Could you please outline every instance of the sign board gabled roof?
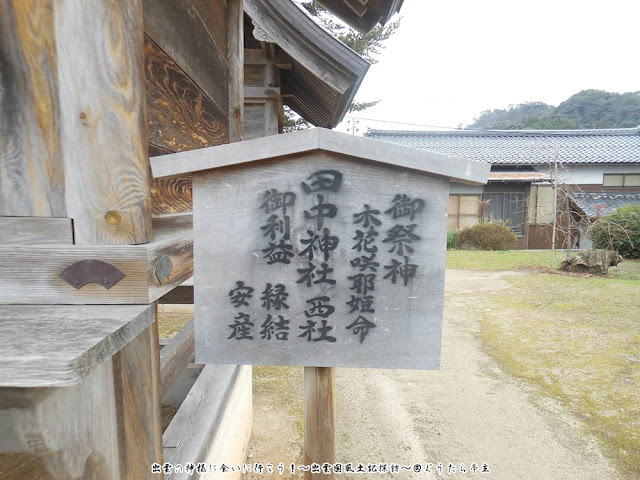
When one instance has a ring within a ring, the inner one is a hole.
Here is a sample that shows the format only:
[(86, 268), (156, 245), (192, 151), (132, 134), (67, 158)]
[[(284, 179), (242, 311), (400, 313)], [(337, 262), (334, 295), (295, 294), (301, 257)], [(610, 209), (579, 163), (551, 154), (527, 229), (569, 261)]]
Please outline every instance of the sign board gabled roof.
[(324, 151), (384, 164), (407, 168), (449, 178), (458, 182), (473, 184), (483, 184), (487, 182), (490, 166), (484, 163), (393, 144), (319, 128), (315, 128), (286, 134), (272, 136), (224, 145), (150, 158), (154, 177), (162, 177), (202, 171), (316, 151)]

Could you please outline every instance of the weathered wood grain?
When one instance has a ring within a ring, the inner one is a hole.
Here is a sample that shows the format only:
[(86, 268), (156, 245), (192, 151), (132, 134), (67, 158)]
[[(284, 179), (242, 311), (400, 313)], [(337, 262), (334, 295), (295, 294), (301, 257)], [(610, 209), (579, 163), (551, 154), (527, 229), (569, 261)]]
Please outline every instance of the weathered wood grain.
[[(241, 465), (248, 462), (246, 458), (249, 442), (251, 437), (253, 416), (252, 407), (252, 366), (240, 366), (235, 381), (231, 387), (231, 391), (226, 403), (226, 407), (216, 428), (216, 432), (209, 447), (205, 462), (208, 464), (219, 465), (226, 462), (231, 465)], [(216, 472), (202, 475), (203, 480), (214, 480), (218, 478)], [(242, 478), (241, 471), (225, 477), (238, 479)]]
[[(182, 283), (193, 275), (193, 237), (191, 216), (160, 217), (154, 221), (155, 240), (151, 243), (142, 245), (105, 245), (101, 246), (71, 245), (0, 246), (0, 304), (148, 304)], [(65, 281), (61, 276), (62, 269), (78, 261), (87, 259), (101, 260), (109, 263), (120, 269), (126, 276), (108, 289), (99, 284), (91, 283), (77, 289)], [(163, 256), (168, 256), (173, 266), (168, 279), (159, 280), (156, 275), (157, 264)]]
[(59, 109), (56, 40), (52, 14), (53, 0), (1, 0), (0, 5), (0, 215), (15, 216), (39, 216), (66, 217), (64, 168), (59, 135)]
[(227, 112), (229, 105), (228, 99), (227, 30), (227, 3), (223, 0), (144, 0), (144, 24), (146, 33), (178, 65), (219, 108), (223, 112)]
[(151, 145), (173, 152), (196, 149), (223, 144), (229, 142), (228, 123), (228, 112), (221, 110), (157, 44), (145, 35), (144, 51), (149, 141)]
[(0, 217), (0, 245), (16, 245), (73, 244), (73, 230), (71, 220), (66, 218), (28, 217)]
[(67, 216), (74, 219), (75, 244), (136, 244), (149, 242), (152, 238), (144, 95), (143, 38), (141, 0), (100, 0), (88, 3), (81, 0), (56, 1), (54, 10), (60, 110), (59, 118), (61, 146), (64, 156)]
[[(316, 464), (321, 465), (325, 463), (333, 465), (335, 461), (335, 368), (304, 367), (304, 465)], [(304, 473), (305, 480), (335, 479), (335, 475), (332, 470), (330, 474), (319, 473), (315, 474), (309, 470)]]
[(154, 320), (153, 307), (146, 305), (105, 305), (83, 306), (50, 305), (46, 307), (25, 305), (0, 306), (0, 343), (0, 387), (42, 387), (65, 386), (76, 384), (101, 362), (111, 357), (151, 324)]
[(229, 79), (228, 78), (229, 98), (229, 120), (230, 142), (237, 142), (243, 140), (243, 118), (244, 100), (243, 96), (244, 80), (244, 19), (243, 0), (227, 0), (228, 18), (228, 28), (227, 35), (228, 57)]
[(194, 325), (192, 319), (164, 346), (160, 352), (161, 384), (161, 399), (165, 396), (183, 372), (186, 367), (193, 361), (195, 354), (195, 348)]
[(191, 214), (192, 210), (192, 176), (188, 174), (171, 177), (153, 179), (151, 188), (152, 206), (152, 213), (154, 217), (173, 215), (178, 215)]
[[(29, 405), (17, 406), (7, 410), (11, 420), (11, 427), (3, 432), (3, 436), (10, 436), (18, 440), (25, 450), (39, 455), (47, 469), (54, 478), (94, 480), (102, 479), (115, 480), (120, 479), (118, 468), (118, 440), (116, 424), (112, 366), (111, 358), (109, 356), (105, 361), (95, 366), (79, 384), (63, 388), (39, 389), (47, 393), (43, 396), (38, 394), (38, 400)], [(27, 398), (34, 389), (21, 389), (21, 395)], [(0, 392), (0, 398), (5, 394), (3, 388)]]
[(150, 476), (150, 465), (154, 462), (162, 464), (162, 443), (160, 395), (160, 372), (158, 351), (159, 347), (158, 342), (157, 322), (155, 321), (113, 357), (114, 394), (115, 394), (119, 437), (120, 469), (121, 478), (146, 478)]
[[(443, 302), (445, 246), (449, 180), (391, 165), (373, 164), (320, 151), (280, 161), (274, 160), (194, 175), (195, 238), (204, 240), (195, 244), (196, 362), (209, 363), (429, 369), (439, 368)], [(290, 236), (289, 263), (270, 261), (269, 246), (278, 244), (279, 232), (274, 240), (265, 232), (271, 215), (281, 218), (282, 210), (266, 213), (261, 207), (266, 193), (275, 190), (295, 194), (295, 202), (290, 201), (286, 211)], [(352, 263), (371, 253), (358, 249), (357, 232), (370, 229), (354, 222), (355, 215), (365, 210), (366, 206), (378, 211), (375, 270)], [(316, 194), (305, 193), (301, 183), (310, 181), (312, 173), (326, 170), (342, 173), (342, 180), (338, 191), (326, 189)], [(390, 213), (395, 198), (402, 195), (419, 200), (424, 206), (411, 222), (408, 217), (395, 220)], [(311, 259), (307, 246), (314, 235), (334, 238), (335, 249), (322, 259), (319, 249)], [(282, 285), (288, 296), (282, 310), (267, 309), (263, 297), (275, 285)], [(254, 289), (252, 299), (237, 307), (231, 300), (230, 292), (238, 286), (237, 281)], [(310, 216), (321, 202), (336, 208), (321, 225)], [(408, 229), (415, 238), (407, 250), (389, 242), (398, 234), (400, 227), (406, 243)], [(289, 333), (286, 339), (276, 337), (276, 322), (290, 322), (282, 328)], [(328, 277), (333, 282), (322, 282), (322, 262), (332, 269)], [(405, 278), (399, 275), (406, 268), (416, 269)], [(248, 333), (237, 325), (244, 322), (246, 315)], [(374, 304), (361, 304), (368, 295)], [(357, 283), (374, 282), (365, 289)], [(333, 307), (317, 309), (318, 302)], [(329, 317), (319, 318), (322, 313), (330, 310)], [(303, 274), (313, 268), (313, 277)], [(371, 275), (375, 280), (366, 280), (364, 275)]]
[[(241, 367), (234, 365), (206, 365), (186, 398), (163, 435), (163, 443), (164, 461), (171, 463), (199, 462), (204, 461), (214, 438), (216, 434), (216, 430), (229, 403), (229, 398)], [(174, 474), (170, 478), (188, 478), (188, 474)]]

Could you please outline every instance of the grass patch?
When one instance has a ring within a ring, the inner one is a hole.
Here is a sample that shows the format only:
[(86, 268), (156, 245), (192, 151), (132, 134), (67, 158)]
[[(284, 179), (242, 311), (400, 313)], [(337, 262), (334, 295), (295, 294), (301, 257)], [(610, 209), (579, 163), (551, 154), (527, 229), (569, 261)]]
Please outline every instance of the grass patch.
[(609, 268), (609, 278), (623, 280), (627, 280), (640, 281), (640, 260), (634, 259), (636, 260), (625, 260), (617, 266)]
[(160, 304), (158, 307), (158, 320), (159, 338), (171, 338), (187, 323), (194, 317), (194, 305), (168, 305)]
[[(483, 251), (477, 250), (452, 250), (447, 252), (446, 263), (446, 268), (488, 271), (501, 271), (514, 270), (525, 267), (532, 266), (552, 267), (550, 251), (538, 250)], [(557, 268), (565, 257), (567, 253), (558, 251), (555, 256), (553, 267)]]
[(492, 356), (512, 374), (529, 382), (543, 395), (556, 399), (569, 411), (581, 419), (586, 430), (598, 438), (605, 452), (616, 462), (620, 472), (626, 478), (640, 478), (640, 374), (640, 281), (630, 279), (622, 280), (607, 278), (581, 278), (550, 275), (527, 275), (508, 278), (514, 288), (480, 296), (481, 337)]

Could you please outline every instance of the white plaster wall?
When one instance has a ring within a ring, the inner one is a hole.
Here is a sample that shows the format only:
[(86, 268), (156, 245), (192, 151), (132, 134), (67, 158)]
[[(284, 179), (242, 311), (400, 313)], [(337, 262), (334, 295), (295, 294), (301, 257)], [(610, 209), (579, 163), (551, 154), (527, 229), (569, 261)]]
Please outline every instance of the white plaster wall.
[[(602, 165), (595, 165), (591, 166), (585, 165), (571, 165), (564, 167), (558, 165), (558, 175), (559, 181), (563, 183), (585, 185), (602, 185), (603, 181), (603, 175), (606, 173), (617, 174), (626, 173), (640, 173), (640, 163), (633, 165), (612, 166)], [(553, 171), (547, 166), (538, 166), (534, 167), (537, 171), (550, 174)]]

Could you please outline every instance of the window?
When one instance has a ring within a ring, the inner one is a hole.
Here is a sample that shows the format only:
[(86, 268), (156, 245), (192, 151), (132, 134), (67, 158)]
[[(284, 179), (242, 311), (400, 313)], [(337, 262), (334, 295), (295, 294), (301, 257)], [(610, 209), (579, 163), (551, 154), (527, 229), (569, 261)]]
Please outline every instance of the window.
[(631, 174), (604, 174), (603, 179), (603, 187), (640, 187), (640, 173), (635, 173)]
[(449, 197), (448, 231), (465, 228), (465, 227), (475, 225), (480, 217), (480, 195), (469, 195), (451, 194)]
[(524, 193), (484, 193), (483, 200), (488, 203), (484, 208), (484, 216), (486, 220), (502, 221), (512, 229), (516, 236), (520, 238), (524, 236), (525, 219), (525, 198)]

